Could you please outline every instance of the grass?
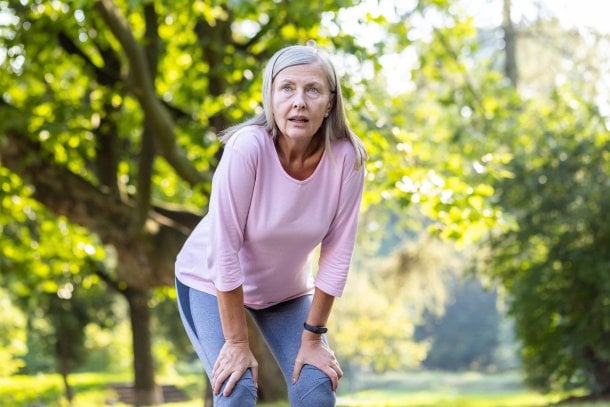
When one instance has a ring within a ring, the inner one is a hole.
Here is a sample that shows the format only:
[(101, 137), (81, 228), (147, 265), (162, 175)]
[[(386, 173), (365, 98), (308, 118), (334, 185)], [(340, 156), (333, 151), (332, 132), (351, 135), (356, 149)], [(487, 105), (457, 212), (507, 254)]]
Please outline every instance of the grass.
[[(385, 407), (531, 407), (552, 406), (568, 395), (543, 395), (529, 390), (523, 387), (518, 373), (506, 373), (494, 375), (487, 375), (476, 373), (415, 372), (378, 375), (371, 374), (358, 376), (342, 382), (338, 397), (338, 406)], [(39, 375), (37, 376), (16, 376), (8, 378), (0, 378), (0, 406), (23, 407), (68, 407), (67, 403), (63, 397), (63, 386), (59, 375)], [(109, 383), (130, 382), (130, 375), (121, 375), (84, 373), (72, 375), (70, 380), (77, 394), (73, 406), (105, 406), (112, 402), (114, 406), (123, 407), (127, 405), (116, 402), (116, 395), (108, 388)], [(160, 383), (177, 385), (194, 399), (187, 402), (163, 404), (163, 407), (201, 407), (202, 379), (197, 375), (190, 374), (178, 377), (159, 378)], [(610, 406), (610, 403), (589, 403), (580, 404), (561, 404), (561, 407), (593, 407)], [(260, 407), (290, 407), (286, 401), (275, 403), (261, 403)]]
[[(0, 378), (0, 406), (55, 406), (62, 407), (68, 405), (64, 398), (64, 388), (60, 375), (44, 375), (31, 376), (13, 376), (6, 378)], [(87, 401), (83, 406), (103, 406), (108, 398), (112, 397), (111, 392), (107, 390), (107, 384), (114, 382), (129, 381), (130, 377), (126, 375), (87, 373), (71, 375), (69, 379), (77, 394), (75, 405), (78, 405), (80, 399)]]
[[(520, 373), (516, 372), (497, 374), (484, 374), (476, 372), (456, 373), (422, 371), (411, 373), (399, 373), (379, 375), (366, 375), (358, 378), (356, 383), (346, 382), (348, 388), (339, 393), (339, 406), (385, 407), (527, 407), (552, 406), (568, 395), (545, 395), (529, 390), (522, 385)], [(606, 403), (588, 404), (562, 404), (561, 406), (595, 407), (610, 406)]]

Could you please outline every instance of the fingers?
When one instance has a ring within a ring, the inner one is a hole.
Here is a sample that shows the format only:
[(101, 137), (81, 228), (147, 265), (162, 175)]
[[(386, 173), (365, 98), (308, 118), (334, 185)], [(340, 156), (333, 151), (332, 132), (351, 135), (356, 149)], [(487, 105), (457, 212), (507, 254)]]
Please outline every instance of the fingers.
[(292, 382), (294, 385), (297, 381), (300, 375), (301, 370), (303, 366), (303, 361), (299, 359), (298, 359), (296, 360), (295, 361), (295, 365), (293, 371), (292, 378)]
[(343, 375), (343, 372), (337, 360), (335, 360), (337, 359), (333, 360), (333, 363), (330, 367), (334, 369), (340, 379)]
[(254, 384), (258, 389), (258, 364), (247, 345), (237, 344), (226, 342), (221, 351), (213, 367), (212, 374), (210, 379), (214, 395), (218, 396), (222, 392), (224, 396), (229, 396), (248, 368), (250, 367)]
[(333, 391), (336, 391), (338, 387), (339, 381), (343, 375), (342, 371), (337, 360), (333, 358), (330, 362), (326, 368), (322, 369), (330, 379), (332, 384)]
[(324, 371), (330, 379), (332, 384), (332, 387), (333, 391), (337, 391), (338, 385), (339, 377), (336, 371), (330, 366), (328, 366)]
[(226, 378), (224, 372), (220, 366), (220, 364), (217, 360), (212, 371), (212, 375), (211, 379), (212, 385), (212, 392), (216, 395), (220, 394), (220, 389)]
[(223, 392), (223, 396), (227, 397), (231, 394), (237, 382), (238, 382), (242, 375), (242, 373), (234, 372), (229, 376), (229, 377), (227, 381), (226, 380), (225, 388)]
[(257, 389), (258, 389), (258, 365), (255, 365), (250, 368), (251, 370), (252, 375), (254, 383)]
[[(229, 375), (230, 375), (229, 372), (226, 372), (220, 368), (217, 368), (213, 374), (212, 381), (212, 386), (214, 395), (218, 395), (219, 394), (223, 384)], [(226, 394), (226, 390), (225, 388), (225, 392)]]
[[(218, 363), (213, 370), (211, 382), (214, 395), (219, 395), (222, 389), (223, 385), (225, 385), (223, 393), (225, 397), (229, 396), (232, 392), (235, 386), (244, 374), (245, 370), (223, 370)], [(255, 386), (258, 388), (258, 366), (257, 365), (250, 367)]]
[(333, 391), (336, 391), (338, 387), (339, 381), (342, 378), (343, 374), (338, 362), (336, 359), (333, 359), (330, 364), (328, 373), (327, 373), (333, 385)]
[(296, 359), (292, 377), (292, 383), (295, 384), (300, 377), (300, 373), (304, 365), (307, 364), (316, 367), (327, 375), (331, 381), (333, 391), (336, 391), (339, 381), (343, 375), (343, 372), (335, 356), (334, 352), (321, 342), (312, 343), (308, 342), (302, 344)]
[[(327, 375), (331, 381), (333, 391), (337, 390), (339, 384), (339, 380), (343, 377), (343, 372), (339, 365), (338, 361), (334, 359), (324, 366), (316, 366)], [(301, 360), (296, 360), (294, 369), (292, 377), (292, 383), (295, 384), (300, 376), (300, 373), (304, 364)]]

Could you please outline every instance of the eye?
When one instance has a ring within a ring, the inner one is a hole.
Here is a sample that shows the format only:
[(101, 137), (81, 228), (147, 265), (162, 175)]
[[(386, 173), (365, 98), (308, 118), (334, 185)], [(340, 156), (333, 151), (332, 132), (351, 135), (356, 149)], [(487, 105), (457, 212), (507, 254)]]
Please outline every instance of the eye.
[(307, 93), (314, 95), (317, 95), (321, 92), (315, 87), (310, 87), (308, 88), (307, 89)]
[(280, 89), (281, 91), (286, 92), (288, 93), (293, 91), (293, 87), (290, 85), (287, 84), (280, 87)]

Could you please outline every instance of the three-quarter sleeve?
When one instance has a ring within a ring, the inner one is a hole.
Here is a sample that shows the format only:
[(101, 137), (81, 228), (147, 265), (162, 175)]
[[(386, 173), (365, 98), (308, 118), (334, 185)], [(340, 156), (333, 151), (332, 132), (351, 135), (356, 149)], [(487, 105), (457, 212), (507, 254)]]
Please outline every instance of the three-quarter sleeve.
[(337, 210), (328, 232), (322, 241), (319, 262), (319, 266), (315, 282), (316, 287), (333, 296), (341, 296), (345, 286), (354, 248), (360, 207), (364, 182), (364, 169), (354, 170), (352, 163), (342, 183)]
[(256, 173), (256, 151), (246, 134), (240, 137), (236, 134), (226, 146), (213, 178), (208, 216), (209, 220), (209, 242), (207, 246), (207, 266), (212, 276), (215, 287), (220, 291), (231, 291), (244, 283), (244, 276), (238, 255), (244, 239), (244, 232), (252, 197)]

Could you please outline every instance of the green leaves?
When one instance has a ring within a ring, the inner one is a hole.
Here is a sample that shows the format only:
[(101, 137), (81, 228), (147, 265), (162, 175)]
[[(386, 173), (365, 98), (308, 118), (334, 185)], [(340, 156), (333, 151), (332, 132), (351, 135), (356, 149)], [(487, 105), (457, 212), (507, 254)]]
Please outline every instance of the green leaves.
[(610, 363), (605, 344), (610, 340), (608, 275), (607, 268), (610, 263), (607, 247), (610, 237), (608, 222), (609, 171), (607, 130), (591, 108), (564, 88), (545, 103), (541, 100), (531, 105), (520, 119), (521, 128), (528, 137), (518, 137), (514, 144), (514, 158), (509, 167), (515, 177), (498, 183), (498, 201), (506, 211), (512, 214), (518, 227), (492, 238), (492, 271), (509, 290), (512, 296), (511, 309), (516, 318), (518, 333), (524, 341), (523, 358), (530, 384), (546, 389), (558, 389), (581, 385), (593, 392), (606, 392), (604, 375), (593, 367)]

